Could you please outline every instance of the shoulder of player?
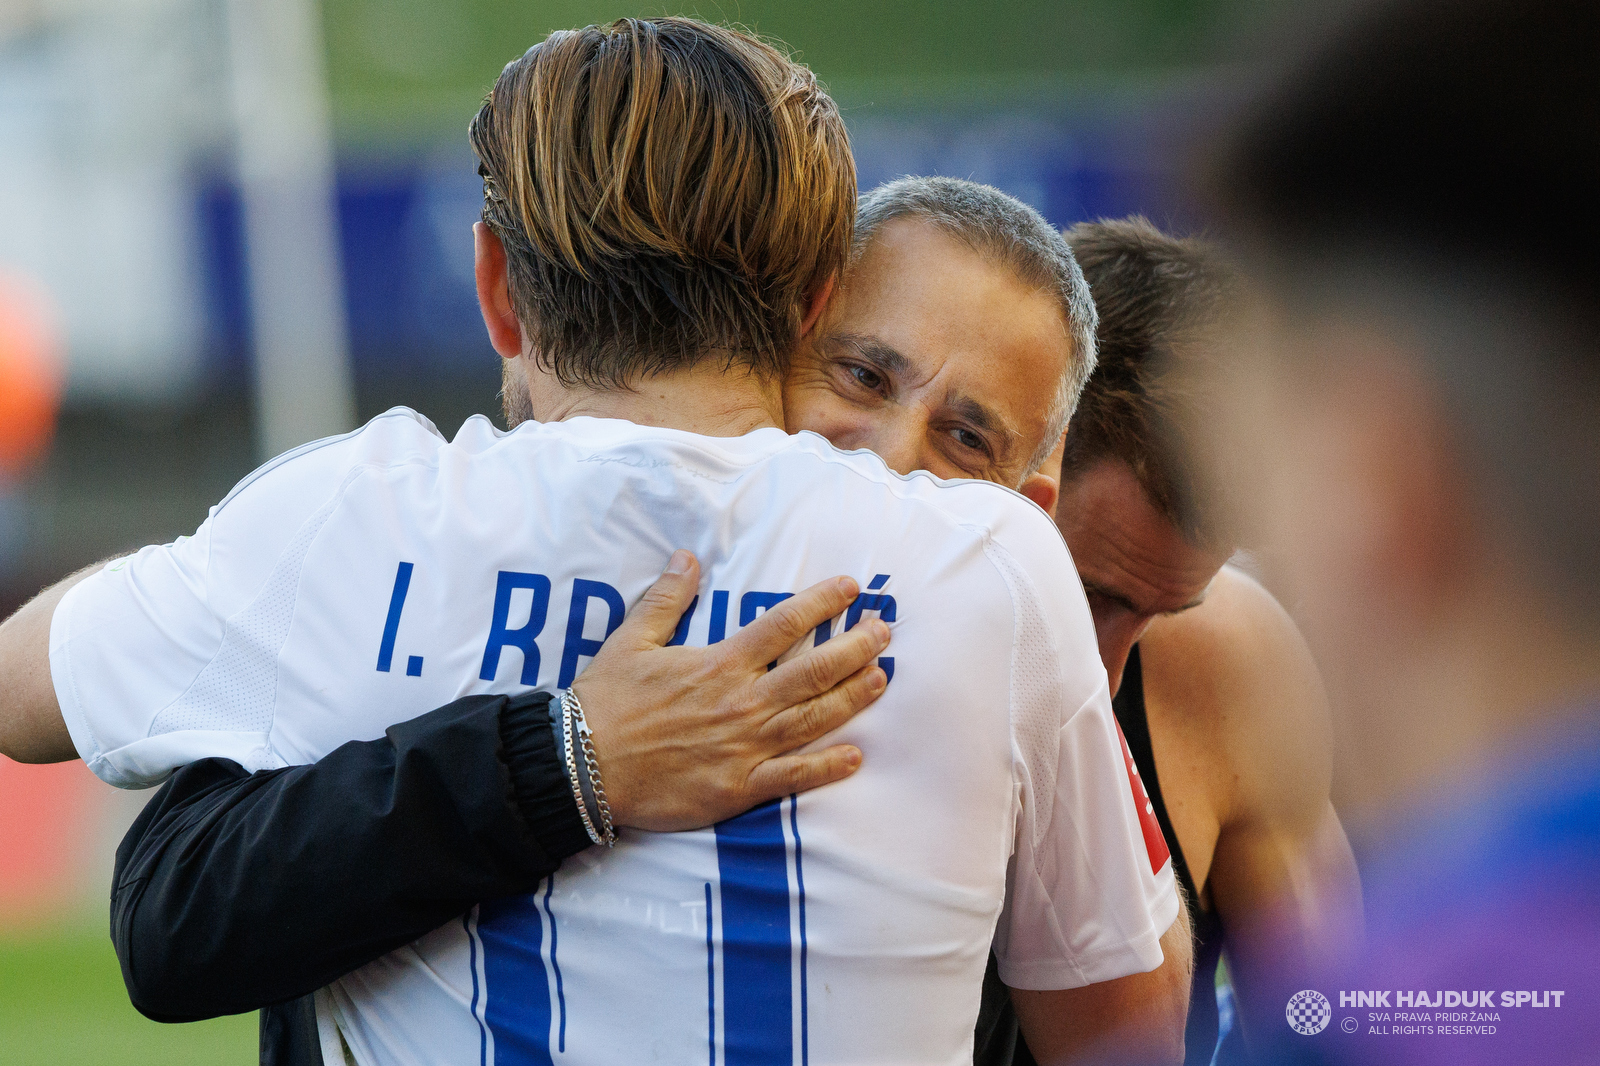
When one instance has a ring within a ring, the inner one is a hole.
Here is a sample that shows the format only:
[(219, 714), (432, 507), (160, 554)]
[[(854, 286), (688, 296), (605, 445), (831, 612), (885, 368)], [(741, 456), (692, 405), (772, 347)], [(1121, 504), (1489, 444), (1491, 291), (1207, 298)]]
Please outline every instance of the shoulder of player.
[(1052, 518), (1019, 492), (988, 481), (938, 478), (924, 471), (904, 476), (890, 469), (878, 455), (865, 450), (841, 451), (814, 433), (802, 432), (793, 438), (793, 452), (808, 461), (827, 464), (842, 476), (854, 479), (880, 493), (885, 490), (912, 510), (914, 523), (939, 522), (953, 541), (965, 541), (982, 554), (983, 566), (1006, 591), (1005, 597), (969, 603), (967, 623), (983, 624), (970, 613), (982, 609), (1004, 608), (1011, 624), (1021, 624), (1027, 618), (1050, 623), (1051, 636), (1060, 654), (1078, 659), (1085, 650), (1102, 679), (1089, 610), (1067, 548)]
[(309, 485), (325, 484), (332, 491), (354, 471), (366, 467), (380, 467), (433, 459), (447, 442), (430, 420), (408, 407), (395, 407), (348, 433), (312, 441), (274, 457), (242, 479), (216, 507), (221, 512), (243, 496), (303, 491)]
[(1311, 788), (1328, 777), (1331, 742), (1326, 699), (1311, 653), (1289, 615), (1269, 592), (1240, 569), (1224, 566), (1200, 607), (1154, 622), (1140, 643), (1147, 698), (1170, 702), (1179, 710), (1175, 717), (1191, 729), (1189, 741), (1209, 748), (1206, 758), (1219, 762), (1231, 784), (1231, 805), (1237, 808), (1280, 803), (1290, 794)]
[(864, 449), (847, 451), (835, 448), (820, 436), (808, 431), (793, 436), (790, 453), (833, 468), (846, 477), (886, 488), (892, 496), (973, 535), (996, 539), (1018, 554), (1029, 554), (1037, 550), (1058, 551), (1064, 547), (1054, 522), (1042, 509), (1016, 491), (993, 482), (973, 479), (941, 479), (923, 470), (904, 475), (893, 471), (877, 454)]

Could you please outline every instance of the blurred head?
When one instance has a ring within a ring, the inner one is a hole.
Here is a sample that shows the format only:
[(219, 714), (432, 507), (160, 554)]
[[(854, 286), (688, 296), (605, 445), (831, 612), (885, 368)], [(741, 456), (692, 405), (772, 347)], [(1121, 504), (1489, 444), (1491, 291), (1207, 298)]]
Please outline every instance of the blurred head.
[[(633, 19), (554, 34), (506, 67), (470, 127), (484, 185), (482, 254), (502, 257), (516, 322), (495, 342), (570, 388), (615, 389), (714, 360), (774, 382), (785, 371), (809, 304), (843, 269), (850, 249), (856, 197), (853, 163), (840, 113), (809, 71), (769, 45), (742, 33), (681, 18)], [(526, 388), (507, 387), (508, 419), (525, 418)], [(522, 360), (506, 361), (511, 374)]]
[(841, 448), (870, 448), (901, 473), (922, 469), (943, 477), (988, 479), (1019, 489), (1048, 510), (1055, 504), (1055, 477), (1038, 470), (1057, 442), (1094, 362), (1095, 308), (1065, 240), (1035, 210), (992, 188), (949, 178), (908, 178), (880, 187), (862, 199), (850, 269), (817, 328), (797, 352), (784, 389), (788, 429), (817, 431)]
[(1375, 6), (1318, 44), (1245, 120), (1209, 182), (1222, 215), (1270, 288), (1275, 312), (1257, 373), (1242, 393), (1262, 402), (1242, 409), (1231, 435), (1261, 463), (1257, 512), (1284, 547), (1315, 645), (1371, 754), (1436, 752), (1509, 729), (1518, 709), (1569, 701), (1600, 683), (1600, 259), (1600, 62), (1600, 8), (1587, 0), (1422, 0)]
[(1066, 235), (1099, 309), (1097, 367), (1085, 387), (1065, 439), (1056, 519), (1072, 553), (1094, 617), (1102, 658), (1115, 692), (1131, 648), (1154, 618), (1196, 606), (1231, 551), (1191, 473), (1182, 414), (1193, 407), (1192, 375), (1172, 372), (1180, 352), (1191, 360), (1215, 344), (1234, 285), (1217, 252), (1201, 241), (1166, 236), (1142, 218), (1079, 224)]

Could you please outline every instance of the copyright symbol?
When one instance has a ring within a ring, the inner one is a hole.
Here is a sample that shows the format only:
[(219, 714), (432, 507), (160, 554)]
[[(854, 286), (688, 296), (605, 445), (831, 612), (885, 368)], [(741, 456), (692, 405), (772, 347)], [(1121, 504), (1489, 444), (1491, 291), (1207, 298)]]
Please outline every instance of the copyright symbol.
[(1359, 1021), (1354, 1017), (1347, 1017), (1341, 1021), (1341, 1029), (1346, 1033), (1355, 1033), (1359, 1027)]

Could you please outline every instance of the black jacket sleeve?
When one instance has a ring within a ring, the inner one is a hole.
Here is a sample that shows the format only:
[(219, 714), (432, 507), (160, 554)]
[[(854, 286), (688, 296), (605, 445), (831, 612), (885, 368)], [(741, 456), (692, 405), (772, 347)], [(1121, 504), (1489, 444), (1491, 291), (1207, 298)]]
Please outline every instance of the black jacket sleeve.
[(300, 997), (450, 921), (482, 900), (531, 890), (566, 858), (589, 845), (551, 729), (547, 695), (467, 697), (391, 729), (379, 740), (346, 744), (314, 764), (250, 774), (228, 759), (206, 759), (179, 770), (147, 806), (118, 848), (112, 895), (112, 936), (133, 1005), (153, 1020), (184, 1021), (242, 1012)]

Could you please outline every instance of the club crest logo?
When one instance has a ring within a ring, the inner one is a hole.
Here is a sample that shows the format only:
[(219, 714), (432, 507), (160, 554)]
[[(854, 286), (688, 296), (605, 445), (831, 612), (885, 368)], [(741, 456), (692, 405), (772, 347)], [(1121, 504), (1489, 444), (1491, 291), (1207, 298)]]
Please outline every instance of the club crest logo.
[(1289, 1026), (1297, 1033), (1308, 1036), (1318, 1034), (1326, 1028), (1331, 1020), (1332, 1010), (1329, 1000), (1319, 992), (1312, 990), (1302, 990), (1291, 997), (1287, 1004), (1286, 1015)]

